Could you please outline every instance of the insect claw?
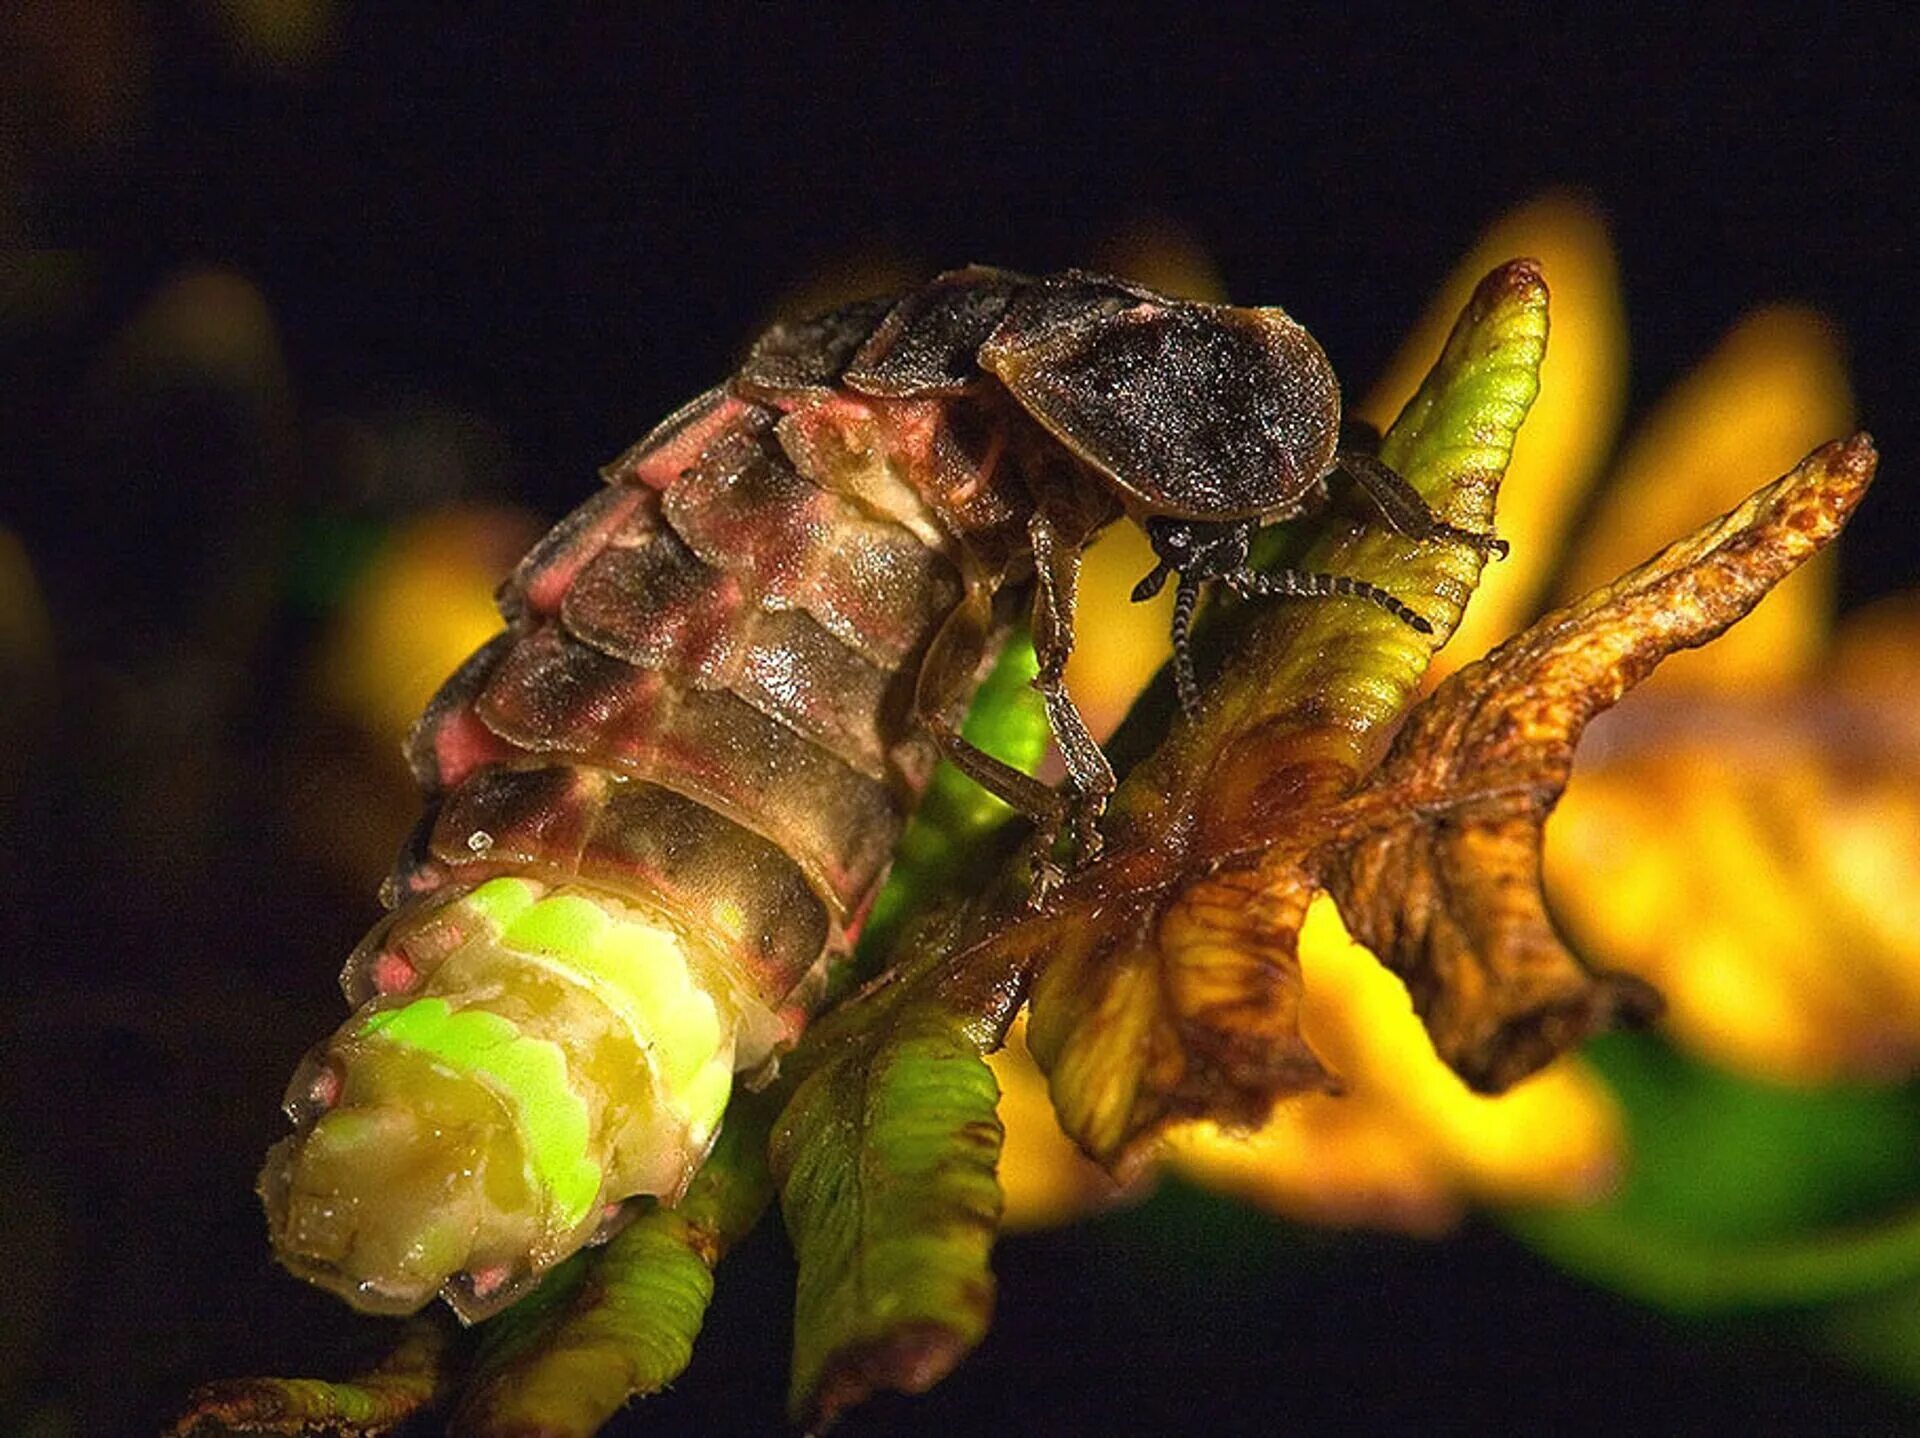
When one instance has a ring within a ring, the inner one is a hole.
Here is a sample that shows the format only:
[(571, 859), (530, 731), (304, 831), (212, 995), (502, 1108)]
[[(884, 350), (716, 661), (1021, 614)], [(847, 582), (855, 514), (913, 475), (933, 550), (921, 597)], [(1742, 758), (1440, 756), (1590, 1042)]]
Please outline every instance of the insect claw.
[(1108, 795), (1102, 792), (1084, 794), (1074, 802), (1067, 822), (1074, 850), (1073, 863), (1074, 868), (1085, 867), (1098, 859), (1104, 850), (1104, 838), (1098, 823), (1106, 811)]
[(1511, 551), (1507, 541), (1493, 534), (1465, 530), (1445, 523), (1436, 523), (1431, 538), (1467, 543), (1492, 559), (1505, 559)]
[(1031, 911), (1042, 909), (1054, 891), (1064, 882), (1066, 874), (1064, 869), (1036, 845), (1032, 860), (1030, 884), (1025, 906)]

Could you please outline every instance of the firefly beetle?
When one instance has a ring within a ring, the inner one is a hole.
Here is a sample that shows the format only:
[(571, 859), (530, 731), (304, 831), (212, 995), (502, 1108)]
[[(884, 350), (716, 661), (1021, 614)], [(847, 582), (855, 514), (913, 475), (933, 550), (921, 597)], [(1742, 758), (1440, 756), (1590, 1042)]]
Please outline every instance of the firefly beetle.
[[(630, 1196), (677, 1197), (710, 1145), (737, 1071), (763, 1071), (806, 1024), (833, 962), (848, 953), (938, 755), (1036, 821), (1040, 856), (1065, 827), (1088, 858), (1114, 774), (1061, 683), (1073, 640), (1078, 557), (1093, 534), (1122, 516), (1145, 526), (1159, 561), (1135, 597), (1176, 581), (1173, 633), (1181, 703), (1198, 702), (1188, 632), (1200, 586), (1217, 580), (1244, 594), (1353, 595), (1424, 631), (1426, 622), (1385, 591), (1344, 576), (1249, 568), (1253, 532), (1322, 504), (1334, 469), (1347, 472), (1396, 530), (1416, 538), (1462, 538), (1380, 461), (1342, 442), (1339, 389), (1322, 349), (1285, 312), (1173, 300), (1119, 279), (1076, 271), (1040, 279), (977, 266), (948, 273), (899, 299), (862, 302), (763, 334), (734, 376), (672, 415), (604, 472), (609, 485), (541, 540), (500, 590), (507, 628), (448, 680), (409, 741), (428, 812), (384, 892), (392, 912), (350, 957), (341, 982), (357, 1012), (297, 1071), (286, 1101), (296, 1132), (271, 1153), (260, 1186), (279, 1254), (290, 1268), (371, 1310), (410, 1311), (440, 1292), (465, 1319), (495, 1311), (566, 1254), (610, 1230)], [(1041, 695), (1069, 777), (1058, 793), (965, 742), (955, 723), (1018, 609), (1030, 609)]]

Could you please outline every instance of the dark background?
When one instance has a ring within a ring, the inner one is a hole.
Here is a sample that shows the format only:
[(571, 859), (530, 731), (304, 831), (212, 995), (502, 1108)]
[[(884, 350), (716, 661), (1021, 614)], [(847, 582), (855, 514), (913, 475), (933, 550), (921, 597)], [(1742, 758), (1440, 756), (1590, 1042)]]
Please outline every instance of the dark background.
[[(7, 248), (78, 256), (88, 276), (77, 300), (7, 330), (0, 524), (22, 536), (54, 613), (59, 700), (9, 759), (6, 940), (20, 993), (1, 1070), (0, 1155), (13, 1179), (17, 1408), (64, 1432), (150, 1430), (192, 1380), (229, 1373), (335, 1369), (366, 1330), (270, 1267), (250, 1184), (294, 1056), (338, 1019), (330, 974), (372, 912), (376, 871), (318, 867), (274, 796), (313, 788), (296, 680), (317, 620), (311, 606), (232, 577), (317, 516), (386, 517), (444, 497), (505, 497), (551, 517), (585, 493), (596, 465), (721, 372), (784, 291), (861, 255), (1058, 269), (1141, 219), (1172, 218), (1210, 250), (1236, 298), (1283, 303), (1315, 331), (1344, 375), (1371, 375), (1483, 225), (1548, 185), (1584, 186), (1611, 216), (1627, 289), (1635, 408), (1653, 399), (1754, 303), (1798, 298), (1830, 314), (1848, 339), (1860, 409), (1887, 462), (1843, 549), (1848, 604), (1915, 582), (1920, 495), (1913, 234), (1914, 53), (1892, 14), (1810, 34), (1777, 17), (1421, 20), (1352, 8), (1254, 25), (1188, 11), (783, 7), (550, 20), (539, 5), (435, 13), (342, 6), (319, 48), (292, 64), (251, 58), (208, 6), (160, 7), (41, 5), (7, 65)], [(1764, 1331), (1687, 1330), (1561, 1279), (1487, 1225), (1440, 1244), (1295, 1232), (1196, 1194), (1171, 1193), (1142, 1210), (1002, 1247), (1000, 1323), (978, 1354), (927, 1400), (878, 1402), (846, 1431), (1267, 1432), (1327, 1428), (1910, 1431), (1915, 1410)], [(100, 401), (97, 356), (155, 287), (189, 263), (227, 266), (260, 286), (291, 373), (290, 458), (207, 392), (131, 414)], [(784, 1382), (789, 1260), (770, 1225), (725, 1268), (708, 1334), (684, 1382), (618, 1431), (770, 1431)], [(347, 493), (329, 477), (327, 420), (426, 408), (468, 417), (455, 474)], [(93, 131), (68, 124), (61, 58), (117, 55), (129, 35), (120, 118)], [(263, 542), (248, 516), (269, 510), (285, 521)]]

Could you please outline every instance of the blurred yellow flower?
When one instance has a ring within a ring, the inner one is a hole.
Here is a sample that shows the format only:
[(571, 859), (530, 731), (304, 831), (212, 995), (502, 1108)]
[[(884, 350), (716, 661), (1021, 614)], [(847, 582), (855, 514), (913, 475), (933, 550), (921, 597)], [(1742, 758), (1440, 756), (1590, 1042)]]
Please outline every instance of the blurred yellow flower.
[(537, 533), (526, 516), (517, 511), (482, 507), (448, 507), (416, 515), (388, 535), (346, 598), (317, 658), (316, 681), (323, 704), (350, 718), (371, 737), (398, 749), (436, 690), (452, 671), (503, 626), (493, 600), (494, 589)]
[[(1751, 664), (1703, 671), (1699, 685), (1663, 688), (1596, 725), (1592, 744), (1553, 821), (1544, 877), (1571, 938), (1584, 949), (1654, 981), (1668, 996), (1670, 1031), (1716, 1063), (1784, 1081), (1891, 1080), (1911, 1076), (1920, 1060), (1920, 727), (1913, 721), (1911, 686), (1896, 698), (1886, 681), (1901, 658), (1911, 673), (1920, 630), (1908, 602), (1897, 615), (1866, 612), (1840, 629), (1841, 646), (1798, 688), (1757, 696), (1744, 687), (1769, 675)], [(1801, 622), (1826, 624), (1824, 608), (1811, 607)], [(1805, 661), (1783, 640), (1781, 665)]]
[(1621, 1135), (1618, 1113), (1600, 1081), (1580, 1064), (1559, 1063), (1498, 1098), (1473, 1093), (1438, 1061), (1401, 981), (1348, 936), (1333, 902), (1323, 894), (1310, 909), (1299, 942), (1305, 989), (1300, 1026), (1308, 1044), (1348, 1086), (1348, 1094), (1286, 1104), (1265, 1128), (1243, 1139), (1202, 1125), (1174, 1136), (1172, 1160), (1195, 1179), (1301, 1217), (1336, 1223), (1366, 1222), (1421, 1231), (1439, 1229), (1455, 1218), (1462, 1195), (1519, 1201), (1597, 1198), (1616, 1176)]
[[(1820, 315), (1798, 308), (1769, 306), (1743, 318), (1710, 355), (1667, 396), (1629, 442), (1571, 550), (1552, 602), (1564, 602), (1613, 577), (1671, 538), (1733, 507), (1759, 483), (1794, 466), (1810, 450), (1853, 427), (1853, 404), (1838, 339)], [(1834, 602), (1834, 554), (1819, 555), (1778, 586), (1749, 616), (1708, 647), (1672, 659), (1649, 681), (1648, 694), (1681, 687), (1722, 689), (1777, 688), (1809, 676), (1830, 634)]]

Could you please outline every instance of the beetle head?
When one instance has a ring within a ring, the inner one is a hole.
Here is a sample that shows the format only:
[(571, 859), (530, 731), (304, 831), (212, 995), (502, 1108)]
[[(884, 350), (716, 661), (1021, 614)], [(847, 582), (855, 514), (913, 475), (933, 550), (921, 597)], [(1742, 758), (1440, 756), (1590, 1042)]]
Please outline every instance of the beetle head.
[(1278, 308), (1234, 308), (1171, 299), (1089, 276), (1069, 275), (1037, 284), (1018, 296), (979, 354), (981, 362), (1034, 418), (1118, 491), (1134, 516), (1217, 521), (1283, 518), (1301, 509), (1334, 461), (1341, 419), (1338, 385), (1322, 349), (1298, 323)]
[(1245, 521), (1218, 523), (1157, 517), (1148, 520), (1144, 527), (1162, 569), (1183, 575), (1196, 582), (1222, 578), (1239, 573), (1247, 565), (1255, 522)]

